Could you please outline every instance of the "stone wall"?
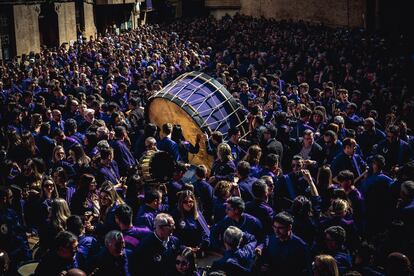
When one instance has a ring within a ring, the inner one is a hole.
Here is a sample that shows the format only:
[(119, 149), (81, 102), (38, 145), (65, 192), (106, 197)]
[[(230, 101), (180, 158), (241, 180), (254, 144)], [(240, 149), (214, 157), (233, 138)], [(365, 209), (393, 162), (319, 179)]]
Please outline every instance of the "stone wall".
[(238, 14), (239, 10), (231, 9), (227, 9), (223, 8), (225, 9), (215, 9), (210, 11), (210, 13), (214, 18), (219, 19), (220, 19), (227, 14), (231, 16), (234, 16), (237, 12)]
[(40, 46), (39, 25), (38, 16), (40, 12), (40, 5), (13, 5), (14, 23), (15, 30), (16, 50), (16, 54), (19, 55), (32, 51), (36, 52), (40, 52)]
[(132, 4), (136, 2), (135, 0), (96, 0), (96, 4), (99, 5), (105, 5), (122, 4)]
[(327, 25), (340, 26), (364, 27), (364, 16), (366, 8), (364, 0), (241, 0), (241, 7), (240, 12), (243, 14), (250, 15), (256, 17), (263, 16), (269, 18), (283, 19), (302, 20), (323, 23)]
[(59, 39), (59, 45), (65, 42), (69, 43), (71, 41), (76, 41), (77, 37), (76, 25), (75, 6), (75, 2), (64, 2), (60, 3), (55, 3), (55, 8), (57, 12), (58, 16)]
[(84, 12), (85, 32), (85, 36), (89, 39), (90, 36), (93, 36), (95, 38), (97, 32), (94, 20), (94, 15), (93, 4), (91, 3), (84, 2)]

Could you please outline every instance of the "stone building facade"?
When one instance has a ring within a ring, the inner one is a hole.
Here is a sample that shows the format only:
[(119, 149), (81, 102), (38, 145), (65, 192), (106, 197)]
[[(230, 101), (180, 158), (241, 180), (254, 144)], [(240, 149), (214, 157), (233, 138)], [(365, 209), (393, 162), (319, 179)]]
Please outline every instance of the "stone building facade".
[(40, 52), (41, 46), (56, 47), (66, 43), (72, 43), (81, 37), (91, 38), (95, 38), (99, 32), (104, 32), (110, 27), (113, 29), (120, 29), (135, 28), (139, 22), (139, 5), (144, 0), (35, 0), (31, 1), (23, 0), (0, 0), (0, 59), (7, 60), (19, 55), (31, 52)]

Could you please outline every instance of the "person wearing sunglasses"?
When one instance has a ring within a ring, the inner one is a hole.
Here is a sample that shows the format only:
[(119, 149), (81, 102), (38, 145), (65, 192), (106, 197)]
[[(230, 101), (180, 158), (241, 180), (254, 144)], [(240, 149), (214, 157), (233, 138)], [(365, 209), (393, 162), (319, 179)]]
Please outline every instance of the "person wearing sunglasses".
[(175, 228), (175, 222), (171, 215), (164, 213), (159, 213), (154, 220), (155, 230), (145, 238), (141, 242), (131, 258), (132, 262), (130, 267), (132, 275), (142, 276), (159, 275), (165, 275), (169, 271), (174, 270), (174, 251), (178, 249), (180, 245), (180, 242), (178, 238), (172, 235)]
[(166, 275), (171, 276), (198, 276), (200, 275), (197, 271), (195, 263), (195, 257), (192, 248), (188, 247), (182, 247), (178, 252), (178, 253), (175, 258), (175, 269)]
[(209, 241), (210, 231), (206, 221), (203, 215), (198, 208), (198, 203), (193, 192), (189, 190), (184, 190), (179, 193), (178, 202), (178, 206), (174, 211), (173, 209), (172, 215), (175, 221), (176, 227), (174, 234), (179, 238), (183, 245), (191, 247), (194, 252), (201, 252), (200, 250), (206, 249), (209, 245)]

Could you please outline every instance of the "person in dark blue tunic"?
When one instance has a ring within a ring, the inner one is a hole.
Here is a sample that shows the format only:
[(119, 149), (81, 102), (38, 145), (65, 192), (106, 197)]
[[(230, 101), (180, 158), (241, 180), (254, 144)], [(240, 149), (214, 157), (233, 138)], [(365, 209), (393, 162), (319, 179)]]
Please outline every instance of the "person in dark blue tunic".
[(290, 208), (291, 203), (296, 197), (300, 195), (304, 195), (309, 197), (311, 195), (310, 182), (312, 180), (311, 176), (310, 179), (306, 178), (303, 171), (304, 167), (304, 160), (301, 156), (297, 155), (292, 158), (292, 172), (288, 174), (281, 176), (278, 180), (275, 187), (274, 198), (275, 210), (285, 210)]
[[(98, 220), (96, 224), (92, 228), (99, 237), (104, 237), (106, 233), (112, 230), (118, 229), (115, 219), (115, 211), (118, 205), (124, 204), (123, 200), (119, 196), (115, 189), (114, 185), (107, 181), (102, 184), (102, 186), (99, 192), (99, 196), (100, 212)], [(89, 226), (86, 227), (89, 228)]]
[(117, 163), (119, 167), (119, 172), (121, 176), (126, 176), (137, 164), (137, 163), (134, 157), (125, 142), (128, 135), (125, 127), (121, 126), (117, 126), (115, 129), (115, 139), (110, 143), (114, 151), (114, 158)]
[(188, 141), (184, 138), (183, 131), (180, 125), (174, 125), (173, 128), (172, 132), (171, 139), (177, 143), (179, 149), (179, 153), (182, 160), (182, 162), (189, 163), (189, 158), (188, 153), (195, 154), (199, 153), (201, 138), (201, 134), (197, 134), (196, 138), (195, 145), (193, 145)]
[(373, 118), (369, 117), (365, 119), (364, 120), (364, 130), (361, 134), (357, 135), (357, 141), (361, 148), (362, 152), (364, 156), (368, 156), (372, 154), (373, 147), (380, 142), (386, 138), (386, 136), (384, 132), (375, 127), (375, 121)]
[(171, 138), (172, 131), (173, 127), (173, 125), (169, 123), (167, 123), (162, 126), (162, 133), (163, 137), (157, 144), (157, 148), (160, 150), (170, 153), (174, 160), (177, 161), (181, 160), (181, 157), (179, 152), (179, 148), (176, 142), (174, 142)]
[(209, 241), (210, 231), (208, 226), (201, 212), (198, 211), (197, 202), (195, 197), (192, 191), (188, 190), (184, 190), (179, 193), (178, 204), (176, 209), (172, 211), (172, 215), (174, 219), (176, 227), (174, 234), (178, 237), (183, 245), (193, 248), (194, 253), (200, 250), (205, 250), (209, 245)]
[(160, 191), (154, 188), (146, 191), (145, 190), (144, 201), (145, 204), (141, 205), (136, 216), (134, 220), (134, 225), (140, 227), (146, 227), (151, 230), (154, 230), (154, 220), (156, 216), (159, 212), (162, 201), (162, 195)]
[(354, 180), (354, 176), (352, 172), (348, 170), (344, 170), (338, 174), (337, 179), (340, 184), (342, 188), (345, 192), (349, 201), (350, 201), (352, 209), (352, 214), (359, 231), (362, 232), (363, 230), (363, 220), (365, 216), (365, 204), (364, 199), (361, 193), (355, 186)]
[(352, 258), (347, 249), (344, 245), (346, 238), (346, 231), (340, 226), (331, 226), (324, 231), (323, 235), (324, 235), (322, 248), (320, 252), (322, 253), (331, 255), (335, 260), (337, 264), (340, 273), (342, 274), (349, 270), (352, 266)]
[(408, 180), (403, 182), (401, 186), (400, 199), (400, 206), (398, 210), (398, 216), (404, 223), (404, 228), (406, 229), (406, 233), (409, 233), (409, 237), (412, 238), (414, 231), (414, 181)]
[(263, 250), (262, 257), (259, 262), (261, 266), (260, 269), (265, 275), (309, 275), (311, 271), (310, 264), (311, 264), (309, 248), (306, 243), (292, 232), (292, 226), (294, 221), (291, 215), (285, 212), (281, 212), (274, 217), (273, 222), (273, 227), (274, 233), (270, 236), (268, 241)]
[(348, 201), (343, 199), (338, 198), (331, 201), (331, 205), (329, 209), (330, 213), (329, 216), (320, 219), (320, 229), (323, 231), (332, 226), (341, 226), (346, 232), (346, 237), (345, 244), (348, 248), (353, 249), (357, 248), (360, 242), (359, 234), (355, 223), (352, 219), (352, 215), (350, 213), (350, 205)]
[(13, 195), (11, 190), (4, 186), (0, 186), (0, 250), (6, 251), (11, 260), (11, 264), (10, 265), (11, 271), (15, 271), (19, 262), (30, 260), (31, 254), (28, 243), (27, 238), (22, 222), (14, 210), (10, 208), (11, 203)]
[(338, 175), (341, 171), (345, 170), (349, 170), (357, 177), (363, 174), (367, 169), (367, 163), (363, 160), (361, 156), (355, 153), (356, 147), (356, 141), (351, 138), (346, 138), (343, 142), (343, 152), (337, 155), (332, 162), (331, 167), (332, 173), (334, 177)]
[(277, 183), (278, 177), (281, 173), (280, 163), (280, 159), (278, 155), (273, 153), (270, 153), (265, 157), (264, 162), (264, 167), (259, 170), (257, 174), (253, 175), (255, 177), (260, 178), (264, 176), (269, 176), (273, 179), (273, 183)]
[(206, 181), (207, 172), (207, 168), (203, 164), (195, 167), (195, 174), (196, 180), (193, 184), (194, 188), (194, 193), (197, 199), (199, 206), (200, 211), (202, 212), (207, 222), (209, 225), (212, 221), (213, 204), (214, 190), (212, 186)]
[(386, 162), (385, 158), (381, 155), (376, 155), (372, 158), (370, 168), (371, 174), (364, 180), (362, 182), (360, 186), (360, 190), (364, 197), (365, 201), (367, 229), (368, 232), (375, 229), (380, 230), (379, 228), (385, 227), (385, 221), (390, 218), (390, 213), (393, 207), (392, 201), (392, 197), (390, 197), (391, 187), (395, 180), (384, 174), (383, 169), (385, 168)]
[(100, 155), (101, 157), (99, 167), (99, 171), (97, 177), (97, 181), (100, 187), (104, 181), (110, 181), (114, 185), (119, 188), (121, 179), (117, 162), (113, 159), (113, 150), (110, 148), (103, 148), (101, 149), (100, 150)]
[(126, 254), (130, 261), (133, 252), (138, 246), (142, 239), (152, 232), (151, 230), (145, 227), (143, 228), (133, 226), (132, 221), (132, 217), (133, 215), (131, 207), (126, 204), (122, 204), (116, 207), (115, 214), (115, 220), (124, 237)]
[(42, 123), (39, 134), (35, 138), (36, 145), (39, 150), (40, 155), (45, 162), (45, 163), (50, 165), (51, 162), (50, 157), (51, 156), (56, 145), (56, 141), (53, 139), (49, 137), (51, 131), (50, 130), (50, 125), (47, 123)]
[(240, 130), (239, 129), (234, 127), (235, 128), (230, 128), (228, 131), (228, 135), (229, 139), (227, 142), (231, 149), (231, 153), (233, 157), (233, 159), (236, 165), (243, 158), (246, 153), (244, 149), (239, 145), (241, 134)]
[(236, 168), (231, 151), (231, 147), (227, 144), (223, 143), (218, 146), (218, 159), (214, 161), (211, 171), (211, 176), (208, 182), (214, 185), (218, 182), (222, 180), (233, 181), (236, 172)]
[[(228, 181), (219, 181), (216, 186), (214, 190), (213, 208), (212, 212), (213, 218), (213, 223), (217, 223), (223, 219), (226, 215), (226, 202), (232, 195), (236, 196), (240, 196), (240, 192), (239, 191), (238, 186), (236, 183), (232, 183)], [(237, 195), (235, 191), (237, 191)]]
[(336, 156), (340, 153), (342, 149), (342, 145), (341, 141), (338, 140), (338, 136), (335, 132), (331, 130), (327, 130), (324, 134), (322, 138), (320, 139), (319, 143), (322, 147), (322, 150), (325, 157), (323, 164), (331, 164), (331, 163)]
[(253, 198), (252, 187), (253, 183), (258, 179), (250, 175), (250, 165), (248, 162), (244, 161), (240, 161), (237, 166), (237, 175), (239, 179), (238, 183), (241, 194), (242, 199), (246, 202), (251, 201)]
[(235, 226), (242, 230), (243, 232), (247, 232), (255, 236), (259, 244), (259, 245), (263, 243), (265, 234), (263, 228), (262, 223), (256, 218), (244, 212), (245, 208), (245, 204), (243, 200), (239, 197), (232, 197), (227, 200), (226, 211), (226, 217), (221, 221), (214, 225), (211, 230), (211, 242), (212, 248), (219, 251), (223, 249), (223, 235), (226, 229), (230, 226)]
[(90, 262), (89, 266), (91, 271), (93, 275), (102, 276), (106, 275), (123, 276), (128, 276), (132, 275), (129, 270), (128, 259), (126, 255), (125, 248), (125, 242), (123, 236), (121, 232), (117, 230), (112, 230), (105, 235), (105, 246), (99, 253), (89, 260)]
[(76, 215), (72, 215), (67, 219), (66, 224), (67, 230), (76, 236), (78, 240), (78, 249), (76, 255), (76, 260), (80, 268), (86, 270), (89, 261), (91, 257), (98, 253), (100, 249), (100, 246), (97, 240), (92, 236), (85, 234), (85, 228), (82, 221), (81, 217)]
[(133, 261), (130, 265), (131, 270), (130, 270), (133, 275), (141, 276), (164, 275), (169, 271), (174, 270), (174, 252), (179, 249), (180, 243), (178, 237), (172, 236), (175, 226), (173, 218), (169, 215), (164, 213), (160, 213), (155, 217), (154, 222), (155, 229), (153, 233), (148, 235), (140, 244), (132, 257)]
[(382, 154), (387, 161), (384, 171), (391, 172), (395, 167), (399, 167), (405, 164), (409, 161), (413, 159), (414, 154), (411, 148), (408, 143), (400, 139), (400, 135), (398, 126), (393, 125), (388, 128), (386, 132), (387, 138), (378, 143), (378, 145), (374, 151), (375, 154)]
[(262, 180), (256, 180), (252, 186), (252, 191), (254, 199), (246, 204), (245, 212), (257, 218), (263, 225), (264, 230), (267, 235), (272, 233), (272, 221), (274, 214), (272, 207), (268, 203), (269, 194), (269, 190), (267, 184)]
[(66, 231), (62, 231), (56, 236), (55, 241), (55, 248), (50, 251), (41, 259), (39, 264), (36, 269), (34, 274), (35, 276), (54, 275), (61, 275), (67, 271), (72, 268), (77, 268), (78, 266), (75, 256), (77, 251), (78, 241), (75, 235), (71, 233)]
[(242, 231), (238, 228), (234, 226), (229, 226), (225, 231), (223, 235), (223, 241), (225, 249), (224, 253), (222, 258), (218, 260), (213, 262), (212, 267), (213, 270), (217, 269), (225, 272), (229, 275), (247, 275), (251, 272), (254, 261), (255, 254), (255, 250), (257, 242), (253, 235), (247, 233)]

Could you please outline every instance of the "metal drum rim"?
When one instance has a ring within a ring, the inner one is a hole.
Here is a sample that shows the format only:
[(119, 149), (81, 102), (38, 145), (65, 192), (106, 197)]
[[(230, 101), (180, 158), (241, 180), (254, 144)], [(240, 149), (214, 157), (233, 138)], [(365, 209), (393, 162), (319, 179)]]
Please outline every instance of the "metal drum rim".
[[(191, 72), (185, 73), (175, 79), (162, 89), (155, 94), (150, 97), (147, 104), (147, 108), (145, 110), (145, 117), (148, 122), (149, 120), (149, 108), (153, 100), (159, 98), (163, 99), (167, 99), (182, 108), (195, 122), (200, 128), (203, 132), (207, 132), (210, 136), (211, 130), (209, 126), (205, 126), (205, 121), (194, 108), (179, 97), (173, 94), (169, 93), (168, 88), (172, 87), (188, 76), (201, 79), (207, 82), (215, 88), (215, 91), (217, 91), (226, 99), (228, 99), (228, 103), (230, 104), (230, 108), (234, 111), (238, 108), (238, 104), (234, 98), (226, 88), (214, 78), (202, 72), (193, 71)], [(243, 135), (246, 135), (249, 131), (242, 125), (247, 121), (240, 118), (241, 113), (237, 111), (233, 115), (238, 119), (239, 125), (242, 129)]]

